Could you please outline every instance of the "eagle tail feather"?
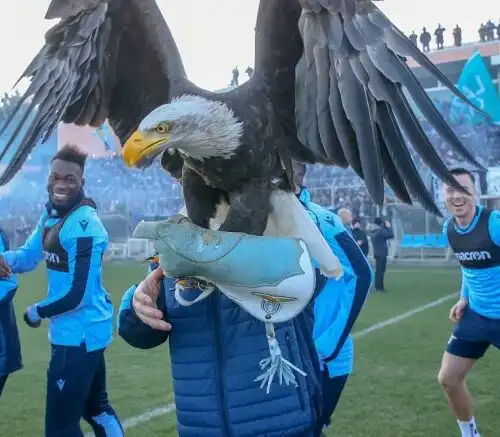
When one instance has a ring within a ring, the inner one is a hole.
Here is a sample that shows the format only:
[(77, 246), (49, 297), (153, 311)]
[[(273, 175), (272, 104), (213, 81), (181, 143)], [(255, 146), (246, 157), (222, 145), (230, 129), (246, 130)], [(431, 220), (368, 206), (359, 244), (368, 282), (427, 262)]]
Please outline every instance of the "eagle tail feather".
[(318, 264), (321, 272), (324, 276), (338, 278), (342, 276), (343, 270), (339, 260), (335, 255), (318, 228), (302, 205), (294, 194), (279, 190), (272, 192), (270, 201), (272, 209), (268, 219), (268, 224), (264, 235), (297, 238), (303, 240), (307, 245), (311, 256)]

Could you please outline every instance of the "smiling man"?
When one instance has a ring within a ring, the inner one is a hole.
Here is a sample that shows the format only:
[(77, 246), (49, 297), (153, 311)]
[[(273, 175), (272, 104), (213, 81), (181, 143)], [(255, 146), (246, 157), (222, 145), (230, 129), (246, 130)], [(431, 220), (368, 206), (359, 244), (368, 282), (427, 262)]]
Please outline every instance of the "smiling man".
[(474, 175), (466, 169), (456, 168), (451, 171), (457, 180), (471, 195), (464, 194), (445, 184), (443, 187), (446, 206), (452, 217), (445, 221), (443, 231), (461, 266), (462, 276), (462, 286), (460, 300), (450, 309), (450, 318), (455, 324), (452, 334), (443, 357), (438, 379), (446, 394), (450, 405), (456, 416), (462, 437), (480, 437), (475, 421), (472, 400), (464, 379), (478, 359), (482, 357), (491, 344), (500, 349), (500, 211), (487, 209), (477, 204), (477, 198)]
[(75, 147), (68, 145), (59, 150), (51, 162), (47, 186), (49, 202), (35, 229), (23, 246), (14, 251), (7, 251), (0, 258), (0, 278), (8, 278), (14, 273), (23, 273), (33, 270), (45, 258), (48, 275), (48, 294), (47, 298), (29, 307), (24, 314), (24, 320), (31, 328), (39, 328), (43, 319), (49, 319), (49, 340), (51, 344), (51, 358), (48, 371), (45, 428), (45, 437), (83, 437), (79, 421), (84, 418), (92, 427), (96, 436), (111, 437), (123, 437), (123, 432), (119, 420), (108, 401), (104, 352), (112, 340), (113, 328), (113, 308), (106, 291), (102, 285), (102, 258), (108, 243), (108, 235), (97, 214), (95, 203), (84, 195), (84, 171), (86, 156)]

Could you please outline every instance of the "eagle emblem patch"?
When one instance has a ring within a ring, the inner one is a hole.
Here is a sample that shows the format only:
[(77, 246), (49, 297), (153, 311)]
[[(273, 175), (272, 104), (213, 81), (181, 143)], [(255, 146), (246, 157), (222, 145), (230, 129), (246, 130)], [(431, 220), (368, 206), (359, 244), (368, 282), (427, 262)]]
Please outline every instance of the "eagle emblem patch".
[(266, 318), (270, 319), (272, 315), (277, 313), (281, 308), (284, 303), (292, 302), (297, 300), (296, 298), (283, 296), (269, 295), (264, 293), (256, 292), (252, 292), (252, 294), (262, 299), (261, 306), (262, 310), (266, 313)]

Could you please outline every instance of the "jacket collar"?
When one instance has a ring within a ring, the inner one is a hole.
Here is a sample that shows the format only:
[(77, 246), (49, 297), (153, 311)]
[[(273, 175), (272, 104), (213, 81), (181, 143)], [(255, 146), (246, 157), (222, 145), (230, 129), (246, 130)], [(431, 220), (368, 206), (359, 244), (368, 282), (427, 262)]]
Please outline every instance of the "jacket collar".
[(79, 205), (88, 205), (96, 209), (98, 209), (93, 199), (86, 197), (84, 192), (82, 189), (79, 193), (71, 203), (63, 207), (55, 205), (49, 200), (45, 206), (47, 211), (50, 216), (60, 218), (64, 217), (77, 207)]

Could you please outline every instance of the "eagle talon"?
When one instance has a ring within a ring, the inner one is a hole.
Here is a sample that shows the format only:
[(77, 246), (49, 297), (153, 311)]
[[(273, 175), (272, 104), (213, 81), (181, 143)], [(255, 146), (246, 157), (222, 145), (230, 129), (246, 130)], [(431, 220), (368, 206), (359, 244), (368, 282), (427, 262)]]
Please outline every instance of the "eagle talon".
[(190, 288), (197, 288), (203, 291), (204, 290), (215, 286), (209, 282), (195, 278), (183, 278), (181, 279), (177, 279), (176, 283), (176, 287), (179, 287), (181, 292), (183, 289)]
[(177, 284), (183, 289), (188, 287), (190, 282), (189, 279), (182, 279), (177, 281)]
[(159, 256), (157, 255), (153, 255), (144, 259), (143, 263), (149, 262), (158, 264), (159, 262)]

